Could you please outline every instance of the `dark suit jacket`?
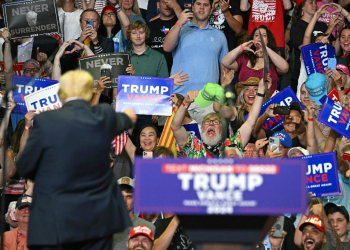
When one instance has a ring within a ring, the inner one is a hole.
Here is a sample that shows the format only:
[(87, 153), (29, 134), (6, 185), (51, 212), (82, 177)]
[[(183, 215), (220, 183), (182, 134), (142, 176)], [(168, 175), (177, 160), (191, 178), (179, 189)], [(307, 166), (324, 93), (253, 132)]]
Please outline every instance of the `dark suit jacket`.
[[(62, 57), (60, 61), (61, 63), (61, 69), (63, 75), (66, 71), (77, 69), (79, 66), (78, 62), (78, 58), (82, 56), (81, 55), (77, 50), (76, 52), (71, 54), (67, 54)], [(114, 45), (113, 40), (102, 36), (98, 35), (98, 39), (103, 51), (102, 53), (113, 53), (114, 51)], [(96, 54), (94, 48), (92, 41), (90, 44), (90, 48), (92, 52)]]
[(32, 205), (30, 209), (30, 218), (28, 232), (28, 246), (43, 245), (55, 245), (67, 243), (78, 242), (106, 237), (127, 227), (132, 226), (118, 185), (110, 167), (109, 148), (114, 137), (132, 126), (132, 122), (128, 116), (122, 113), (116, 113), (109, 105), (103, 104), (91, 108), (85, 100), (75, 100), (66, 103), (61, 109), (46, 112), (36, 116), (33, 127), (24, 150), (16, 162), (18, 173), (23, 177), (32, 179), (35, 183)]
[[(37, 59), (36, 54), (36, 50), (39, 46), (39, 51), (44, 53), (46, 54), (48, 59), (53, 62), (53, 60), (59, 48), (59, 44), (57, 40), (50, 36), (42, 35), (40, 36), (34, 37), (31, 59)], [(12, 57), (14, 62), (17, 62), (17, 55), (18, 49), (17, 44), (13, 43), (13, 40), (11, 40), (11, 51)], [(4, 47), (5, 43), (4, 43), (2, 49), (4, 53)]]

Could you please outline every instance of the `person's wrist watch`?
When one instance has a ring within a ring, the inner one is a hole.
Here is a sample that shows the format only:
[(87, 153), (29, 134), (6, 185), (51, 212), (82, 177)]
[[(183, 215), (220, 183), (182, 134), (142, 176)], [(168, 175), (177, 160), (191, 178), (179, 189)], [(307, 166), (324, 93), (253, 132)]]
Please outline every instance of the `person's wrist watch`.
[(345, 90), (344, 86), (340, 86), (342, 87), (337, 87), (337, 90), (340, 91), (344, 91)]
[(265, 93), (262, 94), (258, 92), (257, 91), (256, 95), (261, 97), (265, 97)]

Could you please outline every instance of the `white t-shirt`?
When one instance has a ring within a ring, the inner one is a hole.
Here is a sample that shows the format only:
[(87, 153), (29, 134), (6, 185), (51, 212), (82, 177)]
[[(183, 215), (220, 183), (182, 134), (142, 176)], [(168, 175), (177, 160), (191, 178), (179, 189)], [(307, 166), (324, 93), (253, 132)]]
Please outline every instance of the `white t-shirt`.
[(80, 16), (83, 11), (82, 9), (77, 9), (76, 11), (72, 12), (66, 12), (60, 7), (58, 8), (57, 9), (59, 18), (61, 29), (63, 32), (62, 37), (62, 41), (65, 42), (69, 41), (71, 39), (76, 39), (80, 36), (82, 31), (80, 25), (80, 21), (79, 23)]

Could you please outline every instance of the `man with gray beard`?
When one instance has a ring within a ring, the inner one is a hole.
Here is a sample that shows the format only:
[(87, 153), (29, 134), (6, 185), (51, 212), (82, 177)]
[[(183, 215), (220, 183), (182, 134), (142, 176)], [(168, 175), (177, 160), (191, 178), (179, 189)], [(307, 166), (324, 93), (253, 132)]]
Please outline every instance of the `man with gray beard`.
[[(182, 104), (175, 115), (171, 125), (179, 150), (178, 155), (185, 156), (188, 158), (204, 158), (221, 157), (222, 137), (222, 125), (220, 116), (216, 113), (210, 113), (205, 116), (202, 122), (201, 136), (203, 140), (200, 140), (195, 136), (187, 132), (185, 128), (181, 125), (188, 108), (194, 101), (198, 94), (198, 91), (188, 91)], [(247, 119), (233, 137), (225, 139), (224, 146), (234, 145), (241, 153), (249, 140), (253, 128), (259, 115), (265, 94), (265, 87), (262, 79), (259, 83), (257, 95), (252, 106), (251, 110)], [(207, 88), (203, 88), (200, 95), (207, 100), (208, 105), (216, 100), (221, 100), (214, 94), (205, 92)]]

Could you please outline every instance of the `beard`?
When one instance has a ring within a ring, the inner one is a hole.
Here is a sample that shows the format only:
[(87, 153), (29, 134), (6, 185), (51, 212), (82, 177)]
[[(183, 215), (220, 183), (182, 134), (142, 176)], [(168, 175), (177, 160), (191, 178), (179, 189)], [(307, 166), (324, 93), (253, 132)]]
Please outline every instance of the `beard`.
[(301, 250), (322, 250), (323, 248), (323, 244), (322, 242), (319, 242), (315, 243), (315, 244), (314, 248), (310, 249), (312, 248), (305, 248), (304, 244), (302, 242), (301, 245)]
[[(220, 142), (221, 138), (221, 134), (217, 132), (214, 126), (209, 126), (206, 130), (201, 132), (201, 136), (203, 143), (204, 143), (210, 146), (214, 146), (218, 144)], [(207, 133), (209, 129), (214, 130), (214, 131), (216, 134), (214, 138), (208, 138)]]

